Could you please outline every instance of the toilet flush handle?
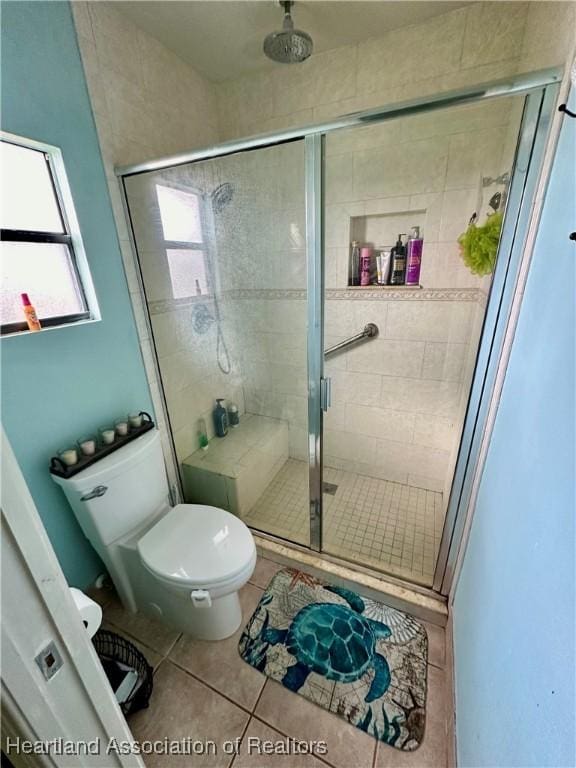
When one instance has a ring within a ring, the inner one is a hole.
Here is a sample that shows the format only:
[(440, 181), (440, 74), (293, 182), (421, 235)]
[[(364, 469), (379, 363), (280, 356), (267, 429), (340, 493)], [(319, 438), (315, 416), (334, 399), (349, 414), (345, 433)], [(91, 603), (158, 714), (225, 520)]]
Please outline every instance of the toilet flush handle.
[(108, 489), (106, 486), (100, 485), (94, 488), (90, 491), (81, 496), (81, 501), (86, 501), (103, 496)]
[(199, 608), (207, 608), (211, 607), (212, 603), (210, 595), (207, 590), (195, 590), (191, 592), (191, 599), (194, 607)]

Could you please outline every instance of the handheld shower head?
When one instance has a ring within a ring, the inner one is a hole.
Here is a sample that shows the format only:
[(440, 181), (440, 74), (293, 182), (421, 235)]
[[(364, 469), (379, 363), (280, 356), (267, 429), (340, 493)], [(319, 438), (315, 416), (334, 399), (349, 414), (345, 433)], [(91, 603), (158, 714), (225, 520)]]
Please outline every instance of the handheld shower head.
[(294, 28), (290, 10), (293, 4), (293, 0), (281, 0), (280, 4), (283, 6), (285, 15), (281, 31), (273, 32), (266, 37), (263, 44), (264, 53), (270, 59), (279, 63), (296, 63), (303, 62), (313, 53), (313, 39), (305, 32)]

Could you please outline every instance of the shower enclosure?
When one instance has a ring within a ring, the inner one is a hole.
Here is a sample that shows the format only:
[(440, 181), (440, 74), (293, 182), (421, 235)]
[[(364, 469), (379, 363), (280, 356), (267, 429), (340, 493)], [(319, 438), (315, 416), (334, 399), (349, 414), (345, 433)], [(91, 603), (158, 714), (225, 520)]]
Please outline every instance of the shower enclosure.
[[(556, 73), (545, 73), (346, 117), (332, 123), (260, 137), (119, 170), (156, 351), (156, 360), (185, 501), (213, 504), (236, 512), (254, 531), (443, 592), (447, 589), (479, 446), (501, 338), (511, 300), (528, 215), (556, 87)], [(384, 250), (417, 225), (424, 236), (420, 286), (349, 285), (350, 245), (353, 240)], [(474, 275), (462, 257), (459, 239), (475, 215), (478, 228), (492, 215), (503, 219), (494, 268)], [(212, 414), (217, 397), (237, 407), (240, 419), (224, 438), (215, 435)], [(204, 429), (209, 445), (201, 447)]]

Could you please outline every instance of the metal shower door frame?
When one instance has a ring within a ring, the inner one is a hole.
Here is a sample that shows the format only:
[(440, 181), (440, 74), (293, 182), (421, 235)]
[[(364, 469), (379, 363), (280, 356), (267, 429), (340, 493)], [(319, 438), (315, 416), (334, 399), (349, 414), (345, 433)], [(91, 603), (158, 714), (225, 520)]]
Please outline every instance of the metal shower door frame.
[[(246, 138), (132, 165), (116, 168), (145, 310), (147, 324), (151, 329), (130, 215), (125, 178), (136, 175), (252, 150), (280, 145), (304, 139), (305, 168), (306, 249), (307, 259), (308, 439), (310, 526), (310, 549), (322, 552), (322, 475), (323, 409), (327, 404), (328, 391), (324, 377), (324, 186), (324, 144), (326, 135), (341, 129), (371, 125), (393, 119), (515, 95), (525, 95), (530, 103), (531, 126), (534, 132), (529, 154), (525, 155), (527, 143), (521, 141), (517, 157), (516, 168), (523, 157), (528, 163), (525, 184), (513, 188), (506, 209), (511, 211), (517, 198), (518, 214), (515, 220), (511, 212), (499, 247), (501, 252), (506, 238), (510, 245), (510, 257), (499, 275), (495, 276), (486, 318), (494, 319), (494, 333), (490, 338), (483, 333), (470, 401), (478, 404), (476, 418), (471, 419), (472, 407), (468, 408), (453, 485), (459, 484), (459, 494), (451, 494), (433, 585), (435, 591), (447, 594), (451, 570), (455, 562), (467, 499), (466, 493), (470, 490), (483, 429), (482, 418), (486, 413), (498, 359), (495, 349), (503, 334), (516, 280), (509, 279), (519, 262), (529, 213), (556, 92), (562, 76), (561, 70), (554, 68), (501, 80), (343, 116), (332, 121)], [(502, 294), (498, 303), (492, 300), (497, 280), (502, 282)], [(161, 390), (163, 414), (166, 423), (170, 424), (165, 395)], [(486, 367), (484, 377), (475, 376), (483, 363)], [(154, 354), (156, 373), (161, 382), (158, 360)], [(176, 456), (173, 450), (175, 475), (179, 478)], [(529, 126), (523, 122), (523, 130)]]
[(460, 443), (433, 581), (433, 589), (446, 596), (450, 591), (477, 468), (492, 395), (524, 248), (544, 151), (560, 83), (554, 82), (541, 89), (534, 90), (526, 94), (503, 223), (498, 249), (496, 265), (490, 289)]
[[(498, 256), (485, 315), (451, 489), (432, 585), (435, 592), (448, 594), (461, 539), (474, 476), (507, 321), (511, 306), (528, 223), (553, 107), (559, 84), (555, 82), (544, 87), (526, 92), (524, 109), (520, 126), (503, 226), (498, 251)], [(324, 380), (324, 252), (324, 183), (325, 173), (324, 140), (326, 135), (306, 137), (307, 196), (308, 278), (309, 449), (310, 493), (310, 547), (317, 552), (323, 552), (323, 504), (322, 487), (323, 465), (323, 418), (321, 385)]]
[(325, 176), (324, 157), (325, 134), (316, 134), (305, 137), (306, 205), (307, 300), (308, 310), (307, 337), (308, 363), (308, 442), (309, 470), (310, 548), (318, 552), (322, 552), (323, 504), (322, 488), (323, 480), (323, 417), (322, 384), (324, 380), (324, 282), (325, 270), (324, 247), (324, 180)]

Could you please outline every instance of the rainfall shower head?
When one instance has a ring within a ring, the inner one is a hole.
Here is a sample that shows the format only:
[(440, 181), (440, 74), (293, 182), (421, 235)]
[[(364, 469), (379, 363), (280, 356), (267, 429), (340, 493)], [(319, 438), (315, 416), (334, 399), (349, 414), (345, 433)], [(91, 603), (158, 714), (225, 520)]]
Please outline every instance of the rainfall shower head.
[(303, 62), (313, 53), (313, 39), (305, 32), (295, 29), (290, 10), (293, 4), (292, 0), (281, 0), (280, 4), (284, 9), (284, 18), (282, 30), (268, 35), (264, 40), (263, 49), (266, 56), (275, 62), (284, 63), (296, 63)]

